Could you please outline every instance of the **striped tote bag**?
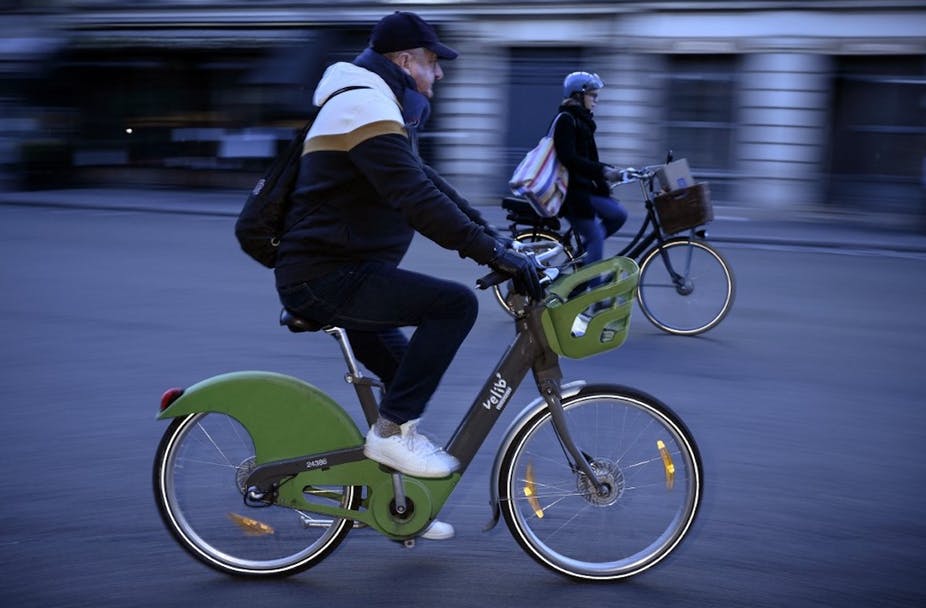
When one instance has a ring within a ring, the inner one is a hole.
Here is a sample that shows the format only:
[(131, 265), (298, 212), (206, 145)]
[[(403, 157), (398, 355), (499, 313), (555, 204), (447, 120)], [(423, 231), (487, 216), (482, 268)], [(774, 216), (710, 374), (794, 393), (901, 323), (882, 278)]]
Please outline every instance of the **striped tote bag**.
[(541, 139), (537, 146), (528, 152), (515, 170), (509, 182), (509, 186), (515, 195), (526, 198), (541, 217), (553, 217), (557, 215), (565, 197), (568, 184), (568, 171), (557, 159), (554, 146), (553, 135), (556, 122), (564, 113), (560, 113), (554, 120), (547, 135)]

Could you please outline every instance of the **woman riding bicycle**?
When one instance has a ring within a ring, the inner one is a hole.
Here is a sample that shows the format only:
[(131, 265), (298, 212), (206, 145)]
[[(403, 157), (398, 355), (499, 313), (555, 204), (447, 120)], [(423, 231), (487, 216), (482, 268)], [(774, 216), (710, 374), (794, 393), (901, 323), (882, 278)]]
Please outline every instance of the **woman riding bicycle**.
[(579, 71), (568, 74), (564, 81), (564, 99), (559, 108), (554, 131), (554, 144), (558, 160), (567, 168), (569, 176), (567, 193), (559, 215), (566, 218), (580, 237), (586, 251), (581, 264), (589, 264), (603, 259), (604, 240), (616, 232), (626, 221), (628, 214), (624, 207), (610, 195), (609, 182), (621, 181), (621, 171), (599, 161), (598, 151), (594, 136), (597, 126), (593, 118), (593, 111), (597, 104), (599, 92), (605, 85), (597, 74)]

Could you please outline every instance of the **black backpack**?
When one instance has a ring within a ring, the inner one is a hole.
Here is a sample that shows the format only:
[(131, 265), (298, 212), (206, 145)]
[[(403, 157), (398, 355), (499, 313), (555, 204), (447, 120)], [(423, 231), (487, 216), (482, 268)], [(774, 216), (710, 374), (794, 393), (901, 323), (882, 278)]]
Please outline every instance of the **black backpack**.
[[(265, 267), (274, 268), (279, 244), (285, 229), (285, 220), (298, 173), (305, 137), (314, 120), (314, 115), (281, 153), (277, 156), (264, 174), (257, 182), (247, 199), (239, 215), (235, 225), (235, 235), (243, 251)], [(370, 87), (360, 86), (351, 86), (336, 90), (325, 102), (340, 94), (351, 90)], [(316, 117), (321, 107), (314, 112)]]

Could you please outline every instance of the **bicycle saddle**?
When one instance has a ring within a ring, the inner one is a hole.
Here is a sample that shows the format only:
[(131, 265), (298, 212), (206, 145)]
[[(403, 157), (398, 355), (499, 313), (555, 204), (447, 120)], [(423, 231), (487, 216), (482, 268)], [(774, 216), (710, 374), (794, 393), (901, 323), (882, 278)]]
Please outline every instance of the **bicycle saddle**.
[(281, 326), (287, 327), (290, 331), (295, 333), (304, 332), (312, 332), (321, 330), (325, 325), (299, 317), (284, 308), (281, 311), (279, 322)]
[(528, 201), (524, 199), (511, 197), (506, 197), (502, 199), (502, 208), (509, 212), (507, 215), (508, 220), (516, 223), (534, 227), (538, 229), (544, 228), (554, 231), (559, 231), (561, 227), (561, 223), (559, 219), (555, 217), (540, 217)]

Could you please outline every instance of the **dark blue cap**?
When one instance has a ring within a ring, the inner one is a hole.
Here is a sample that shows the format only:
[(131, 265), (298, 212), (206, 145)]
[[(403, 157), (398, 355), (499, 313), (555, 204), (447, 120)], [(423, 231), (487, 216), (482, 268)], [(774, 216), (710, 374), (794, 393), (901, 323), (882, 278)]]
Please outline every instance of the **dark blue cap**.
[(442, 59), (455, 59), (458, 55), (457, 51), (441, 43), (438, 38), (435, 29), (415, 13), (398, 11), (381, 19), (373, 28), (370, 39), (370, 47), (380, 53), (386, 53), (421, 48), (429, 49)]

